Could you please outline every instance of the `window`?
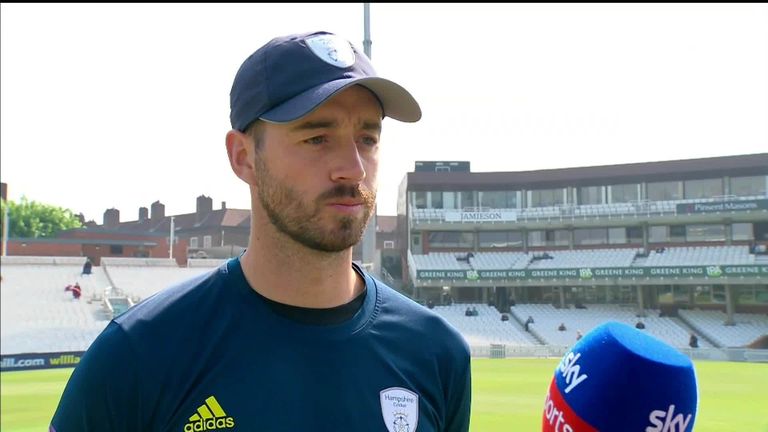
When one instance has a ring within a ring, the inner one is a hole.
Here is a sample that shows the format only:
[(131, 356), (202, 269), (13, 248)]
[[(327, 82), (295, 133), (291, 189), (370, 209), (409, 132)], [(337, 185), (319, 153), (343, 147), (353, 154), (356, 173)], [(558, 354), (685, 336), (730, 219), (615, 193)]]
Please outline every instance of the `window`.
[(643, 232), (642, 227), (618, 227), (614, 228), (608, 228), (608, 244), (642, 244), (643, 238)]
[(627, 227), (626, 230), (627, 235), (628, 243), (633, 244), (642, 244), (643, 240), (643, 232), (642, 227)]
[(110, 245), (110, 254), (113, 255), (122, 255), (123, 253), (123, 246), (121, 245)]
[(507, 232), (509, 231), (480, 231), (478, 235), (479, 246), (484, 248), (493, 247), (522, 247), (522, 233), (515, 231)]
[(198, 237), (191, 237), (190, 240), (189, 244), (191, 248), (197, 248), (198, 246)]
[(752, 223), (732, 223), (732, 239), (737, 241), (742, 240), (753, 240), (754, 238), (753, 226)]
[(421, 235), (417, 234), (416, 234), (412, 236), (412, 246), (415, 247), (420, 246)]
[(528, 231), (528, 246), (546, 246), (545, 231), (538, 230), (540, 231)]
[(460, 191), (461, 204), (461, 208), (472, 208), (476, 207), (475, 198), (475, 194), (471, 191)]
[(577, 201), (579, 205), (596, 204), (603, 204), (602, 193), (602, 186), (589, 186), (587, 187), (579, 187), (577, 191)]
[(686, 226), (684, 225), (669, 226), (670, 240), (672, 242), (686, 242)]
[(384, 249), (394, 249), (394, 241), (390, 240), (385, 240), (383, 244)]
[(530, 191), (530, 198), (529, 207), (548, 207), (563, 204), (564, 202), (564, 195), (562, 187), (557, 189), (550, 189), (534, 190)]
[(426, 192), (422, 191), (415, 191), (417, 192), (413, 192), (414, 201), (413, 201), (415, 208), (420, 209), (422, 209), (427, 208), (426, 201)]
[(544, 231), (528, 231), (528, 246), (566, 246), (570, 244), (570, 232), (567, 230), (548, 230)]
[(453, 247), (460, 247), (469, 248), (474, 246), (474, 236), (472, 232), (444, 231), (429, 232), (429, 243), (430, 247), (438, 248)]
[(212, 243), (212, 237), (209, 235), (207, 235), (203, 237), (203, 247), (206, 248), (210, 248)]
[(431, 192), (430, 193), (430, 201), (431, 206), (430, 208), (438, 209), (442, 209), (443, 207), (443, 196), (442, 192), (438, 191), (433, 191)]
[(606, 244), (608, 241), (608, 230), (605, 228), (589, 228), (585, 229), (574, 229), (574, 241), (576, 245), (593, 245)]
[(709, 198), (723, 195), (723, 184), (722, 179), (718, 178), (715, 179), (688, 180), (684, 182), (685, 198), (690, 199)]
[(547, 230), (547, 239), (548, 245), (563, 246), (569, 246), (571, 239), (571, 233), (567, 230)]
[(678, 181), (673, 181), (671, 182), (656, 182), (647, 184), (647, 197), (649, 201), (679, 200), (683, 198), (682, 187), (682, 182)]
[(616, 228), (608, 228), (608, 239), (610, 244), (623, 244), (627, 243), (627, 229), (623, 227)]
[(497, 231), (487, 232), (481, 231), (483, 232), (478, 232), (478, 239), (480, 247), (506, 247), (507, 239), (507, 232), (503, 231)]
[(669, 226), (649, 226), (649, 236), (648, 241), (652, 243), (656, 243), (665, 242), (669, 241)]
[(449, 192), (442, 192), (443, 198), (442, 197), (443, 204), (443, 208), (448, 209), (456, 209), (458, 208), (456, 202), (456, 192), (451, 191)]
[(766, 190), (768, 179), (764, 176), (751, 176), (749, 177), (734, 177), (730, 178), (730, 189), (729, 193), (732, 195), (743, 196), (766, 196)]
[(638, 184), (622, 184), (618, 185), (610, 185), (610, 197), (611, 203), (627, 203), (639, 200), (638, 188)]
[(705, 225), (701, 224), (699, 225), (690, 225), (686, 226), (686, 239), (691, 242), (702, 241), (725, 241), (725, 226), (720, 224)]
[(516, 192), (512, 191), (481, 191), (479, 194), (480, 206), (484, 208), (504, 209), (505, 208), (516, 208)]

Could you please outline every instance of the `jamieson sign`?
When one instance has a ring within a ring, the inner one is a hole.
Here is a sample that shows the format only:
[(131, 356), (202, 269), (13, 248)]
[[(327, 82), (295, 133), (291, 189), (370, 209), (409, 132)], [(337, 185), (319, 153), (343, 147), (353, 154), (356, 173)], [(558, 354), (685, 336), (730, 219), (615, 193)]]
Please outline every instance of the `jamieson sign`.
[(417, 279), (422, 281), (433, 280), (465, 280), (469, 281), (486, 280), (531, 280), (554, 279), (578, 279), (583, 280), (604, 279), (663, 278), (708, 278), (712, 279), (727, 278), (768, 278), (768, 266), (742, 265), (730, 265), (726, 266), (691, 266), (669, 267), (631, 267), (597, 268), (547, 269), (495, 270), (417, 270)]

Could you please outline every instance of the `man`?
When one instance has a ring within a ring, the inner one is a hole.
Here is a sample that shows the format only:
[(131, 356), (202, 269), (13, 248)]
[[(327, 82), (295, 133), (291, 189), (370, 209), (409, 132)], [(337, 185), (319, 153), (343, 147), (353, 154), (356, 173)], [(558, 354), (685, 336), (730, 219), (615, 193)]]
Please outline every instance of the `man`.
[(79, 282), (77, 282), (72, 286), (71, 291), (74, 299), (79, 299), (81, 295), (82, 291), (81, 286), (80, 288)]
[(692, 348), (698, 348), (699, 346), (698, 341), (698, 337), (693, 333), (690, 334), (689, 342), (689, 346)]
[(470, 407), (470, 363), (468, 347), (458, 332), (437, 315), (384, 285), (352, 262), (352, 246), (357, 243), (374, 208), (380, 134), (383, 116), (414, 123), (422, 116), (418, 104), (407, 91), (395, 83), (377, 77), (367, 58), (348, 42), (331, 33), (319, 32), (275, 38), (250, 56), (237, 72), (230, 95), (232, 129), (225, 138), (231, 168), (250, 188), (252, 212), (249, 248), (238, 258), (232, 259), (217, 270), (160, 292), (116, 318), (94, 342), (73, 373), (52, 420), (51, 430), (59, 432), (80, 431), (468, 431)]

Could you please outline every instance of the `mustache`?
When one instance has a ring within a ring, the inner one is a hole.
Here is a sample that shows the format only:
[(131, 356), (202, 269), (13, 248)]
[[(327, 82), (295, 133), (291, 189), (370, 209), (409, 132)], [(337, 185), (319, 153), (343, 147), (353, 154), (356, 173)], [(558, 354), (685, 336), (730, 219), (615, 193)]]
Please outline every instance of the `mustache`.
[(361, 185), (344, 185), (340, 184), (327, 191), (322, 193), (317, 199), (321, 201), (336, 198), (344, 198), (361, 199), (371, 205), (375, 200), (376, 194)]

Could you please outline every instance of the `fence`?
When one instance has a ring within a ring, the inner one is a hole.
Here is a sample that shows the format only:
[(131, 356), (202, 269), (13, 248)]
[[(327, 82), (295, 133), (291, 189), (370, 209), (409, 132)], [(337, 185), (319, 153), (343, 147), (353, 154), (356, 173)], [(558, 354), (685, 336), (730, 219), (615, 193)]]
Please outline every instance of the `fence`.
[[(525, 346), (493, 344), (489, 345), (470, 345), (471, 357), (480, 358), (562, 358), (571, 347), (550, 345)], [(768, 350), (763, 350), (736, 348), (721, 349), (717, 348), (679, 348), (679, 351), (694, 360), (730, 361), (735, 362), (755, 362), (768, 363)]]

